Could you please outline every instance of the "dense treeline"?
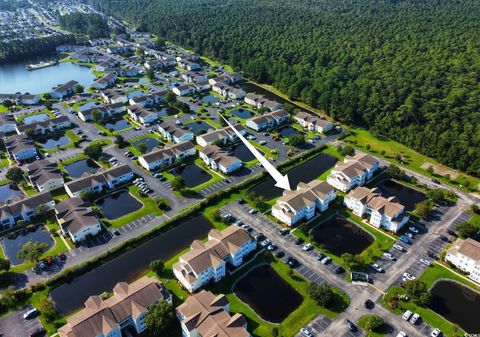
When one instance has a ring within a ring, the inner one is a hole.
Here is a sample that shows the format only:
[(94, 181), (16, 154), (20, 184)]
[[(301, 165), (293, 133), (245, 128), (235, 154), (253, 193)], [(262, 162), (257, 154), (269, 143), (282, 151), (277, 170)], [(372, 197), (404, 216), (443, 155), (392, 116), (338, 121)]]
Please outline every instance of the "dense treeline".
[(65, 15), (59, 17), (59, 22), (62, 29), (72, 32), (77, 34), (86, 35), (92, 38), (108, 37), (110, 33), (109, 27), (107, 21), (101, 16), (97, 14), (89, 14), (77, 12)]
[(195, 0), (96, 0), (91, 2), (108, 12), (121, 17), (143, 29), (148, 29), (178, 44), (202, 54), (219, 59), (245, 72), (246, 76), (260, 82), (272, 84), (293, 98), (299, 99), (324, 110), (333, 117), (343, 122), (362, 126), (378, 134), (383, 134), (442, 162), (471, 174), (480, 175), (480, 9), (479, 0), (332, 0), (328, 1), (308, 0)]
[(56, 36), (52, 36), (38, 39), (20, 40), (16, 40), (8, 42), (0, 42), (0, 64), (23, 59), (30, 59), (54, 52), (56, 47), (62, 44), (75, 43), (76, 40), (73, 35), (60, 35)]

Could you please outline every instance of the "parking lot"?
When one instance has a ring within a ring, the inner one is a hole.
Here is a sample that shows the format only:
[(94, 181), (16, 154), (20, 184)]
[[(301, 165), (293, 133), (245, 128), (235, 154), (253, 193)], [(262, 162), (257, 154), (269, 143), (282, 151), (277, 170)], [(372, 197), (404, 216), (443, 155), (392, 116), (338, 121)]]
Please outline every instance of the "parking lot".
[(0, 318), (0, 335), (7, 337), (28, 337), (31, 330), (42, 327), (41, 323), (38, 317), (33, 318), (26, 320), (23, 318), (23, 314), (28, 310), (34, 307), (31, 306), (27, 306), (20, 309), (13, 311), (6, 315)]

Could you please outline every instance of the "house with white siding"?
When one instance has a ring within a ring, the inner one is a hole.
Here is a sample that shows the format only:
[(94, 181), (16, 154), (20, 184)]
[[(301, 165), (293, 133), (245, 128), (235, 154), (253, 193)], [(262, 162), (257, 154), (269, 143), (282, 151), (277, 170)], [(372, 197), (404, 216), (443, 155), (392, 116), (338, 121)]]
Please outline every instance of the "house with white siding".
[(115, 84), (116, 81), (118, 76), (115, 72), (108, 72), (103, 76), (95, 81), (91, 86), (93, 88), (102, 90)]
[(146, 154), (140, 157), (138, 161), (141, 166), (147, 170), (153, 171), (160, 167), (164, 167), (172, 165), (177, 162), (185, 158), (192, 156), (196, 154), (196, 150), (194, 145), (190, 142), (182, 142), (184, 143), (179, 143), (170, 147), (166, 147), (162, 149), (157, 149)]
[(15, 105), (35, 105), (39, 103), (40, 101), (40, 96), (27, 93), (23, 94), (19, 93), (14, 93), (16, 94), (0, 94), (0, 103), (2, 104), (8, 101)]
[(43, 135), (47, 133), (53, 133), (63, 129), (70, 128), (71, 126), (71, 122), (67, 115), (54, 118), (28, 124), (19, 125), (15, 128), (18, 134), (26, 134), (27, 130), (33, 130), (35, 135)]
[(281, 110), (277, 110), (262, 115), (253, 117), (247, 120), (246, 126), (256, 131), (260, 131), (281, 125), (288, 121), (290, 115), (287, 111), (283, 109), (279, 109)]
[(94, 113), (98, 113), (98, 117), (102, 120), (107, 119), (114, 116), (123, 114), (125, 112), (126, 108), (123, 102), (117, 102), (119, 103), (114, 103), (101, 106), (94, 107), (84, 110), (82, 110), (77, 113), (79, 118), (85, 122), (93, 121)]
[(178, 96), (186, 96), (194, 94), (196, 91), (196, 87), (192, 84), (187, 84), (181, 86), (175, 87), (171, 90)]
[(47, 160), (38, 160), (26, 166), (26, 172), (28, 179), (29, 183), (40, 192), (51, 191), (63, 187), (64, 183), (63, 175), (61, 171), (58, 167), (56, 163), (53, 163)]
[(137, 104), (131, 106), (127, 108), (128, 115), (135, 121), (144, 125), (150, 124), (154, 122), (158, 119), (158, 117), (157, 113), (151, 110), (145, 108), (141, 105)]
[(243, 89), (234, 87), (222, 82), (218, 82), (211, 87), (213, 91), (227, 98), (234, 100), (239, 100), (244, 98), (246, 93)]
[(127, 103), (128, 99), (126, 95), (124, 95), (122, 91), (111, 89), (107, 89), (103, 91), (102, 90), (101, 95), (102, 99), (107, 103), (113, 104), (116, 103)]
[(175, 121), (172, 119), (163, 122), (158, 125), (158, 130), (162, 137), (166, 140), (170, 142), (179, 143), (193, 140), (194, 136), (193, 132), (187, 129), (184, 129), (176, 125)]
[(245, 103), (246, 103), (258, 109), (260, 109), (264, 108), (269, 110), (272, 111), (283, 109), (283, 105), (273, 100), (264, 97), (264, 96), (253, 93), (249, 93), (245, 95), (244, 99)]
[(149, 94), (144, 95), (130, 98), (129, 100), (129, 104), (132, 105), (136, 105), (136, 104), (140, 105), (144, 107), (150, 107), (162, 102), (163, 102), (166, 92), (167, 91), (159, 91), (161, 92), (156, 92)]
[(18, 134), (5, 139), (4, 140), (5, 147), (9, 156), (14, 160), (19, 161), (23, 161), (28, 159), (33, 158), (38, 155), (37, 149), (34, 144), (33, 140), (24, 135)]
[(57, 99), (61, 99), (74, 93), (75, 87), (75, 86), (79, 84), (79, 82), (72, 80), (70, 81), (69, 81), (64, 84), (60, 84), (55, 87), (54, 87), (50, 93), (51, 97)]
[[(212, 144), (218, 142), (224, 145), (235, 142), (239, 139), (236, 134), (229, 126), (224, 128), (216, 130), (207, 131), (207, 133), (200, 135), (196, 136), (196, 143), (201, 146), (204, 147)], [(239, 123), (232, 126), (241, 134), (245, 136), (246, 132), (244, 127)]]
[(344, 205), (351, 210), (356, 215), (360, 217), (369, 216), (369, 223), (378, 228), (382, 228), (397, 233), (409, 220), (409, 214), (405, 210), (404, 206), (402, 205), (393, 197), (388, 198), (382, 197), (379, 188), (374, 188), (370, 189), (361, 185), (350, 191), (344, 200)]
[(317, 212), (323, 212), (327, 210), (329, 205), (336, 197), (335, 189), (326, 182), (314, 179), (308, 183), (299, 182), (295, 191), (291, 191), (285, 190), (282, 197), (280, 197), (272, 208), (272, 215), (280, 221), (288, 226), (292, 226), (302, 221), (307, 221), (314, 217)]
[(226, 276), (226, 264), (228, 263), (236, 267), (240, 266), (243, 262), (244, 257), (256, 249), (256, 240), (250, 236), (246, 230), (237, 226), (230, 226), (223, 230), (212, 229), (208, 235), (208, 241), (205, 243), (197, 239), (192, 243), (190, 251), (181, 255), (178, 262), (173, 265), (173, 270), (176, 277), (189, 292), (193, 292), (212, 282), (216, 283)]
[(102, 228), (101, 223), (89, 203), (77, 197), (74, 197), (63, 200), (54, 207), (55, 215), (58, 223), (64, 236), (69, 236), (74, 243), (78, 243), (86, 239), (91, 236), (94, 236), (101, 232)]
[(445, 261), (447, 261), (454, 265), (455, 267), (468, 274), (469, 278), (478, 283), (480, 283), (480, 242), (475, 240), (471, 238), (465, 239), (458, 239), (447, 251), (445, 257)]
[(321, 133), (325, 133), (333, 129), (334, 125), (333, 123), (319, 116), (311, 114), (307, 112), (302, 111), (293, 116), (294, 120), (299, 124), (306, 129), (310, 131)]
[(212, 169), (216, 171), (220, 171), (225, 174), (230, 174), (236, 171), (242, 167), (242, 161), (233, 155), (228, 154), (227, 152), (223, 150), (219, 147), (215, 145), (208, 145), (200, 150), (199, 151), (199, 156), (204, 162), (208, 166)]
[(16, 128), (17, 126), (16, 121), (13, 115), (6, 113), (0, 113), (0, 133), (7, 134), (9, 133), (16, 132)]
[(357, 186), (362, 186), (373, 177), (374, 173), (378, 170), (379, 166), (378, 160), (372, 156), (367, 154), (359, 153), (352, 156), (346, 156), (343, 163), (337, 163), (327, 178), (328, 183), (337, 189), (345, 193)]
[(0, 225), (2, 229), (6, 229), (12, 227), (20, 220), (28, 222), (37, 214), (37, 210), (40, 206), (45, 205), (47, 210), (51, 210), (55, 206), (55, 202), (50, 192), (46, 191), (11, 203), (0, 206)]

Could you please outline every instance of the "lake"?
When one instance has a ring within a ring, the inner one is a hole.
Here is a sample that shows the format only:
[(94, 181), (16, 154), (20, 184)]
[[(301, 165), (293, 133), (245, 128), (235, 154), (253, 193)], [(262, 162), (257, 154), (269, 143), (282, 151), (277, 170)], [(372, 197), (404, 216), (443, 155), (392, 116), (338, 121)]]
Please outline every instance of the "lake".
[(70, 143), (70, 138), (65, 135), (59, 135), (51, 137), (39, 139), (37, 140), (38, 142), (44, 149), (49, 150), (56, 148), (60, 146), (64, 146)]
[(24, 117), (21, 121), (25, 124), (30, 124), (47, 120), (51, 117), (48, 114), (44, 113), (38, 113), (40, 114), (36, 114)]
[(24, 261), (17, 258), (17, 254), (24, 244), (25, 244), (29, 241), (35, 242), (46, 243), (49, 247), (53, 246), (54, 241), (47, 230), (42, 226), (33, 226), (32, 228), (28, 228), (9, 235), (4, 239), (2, 241), (3, 248), (6, 256), (14, 266), (23, 263)]
[(122, 190), (124, 191), (116, 192), (106, 197), (96, 201), (96, 203), (99, 207), (101, 209), (101, 213), (109, 220), (113, 220), (134, 212), (137, 211), (143, 207), (143, 204), (126, 190)]
[(56, 65), (36, 70), (30, 71), (24, 67), (33, 61), (19, 63), (0, 65), (0, 93), (16, 93), (16, 92), (36, 94), (49, 92), (56, 85), (65, 83), (71, 80), (76, 80), (86, 88), (94, 82), (95, 76), (90, 72), (90, 68), (67, 62), (62, 62)]
[(374, 242), (374, 238), (371, 234), (364, 230), (356, 224), (341, 216), (333, 216), (322, 222), (322, 219), (313, 220), (313, 227), (310, 233), (316, 243), (322, 246), (327, 250), (335, 255), (340, 256), (344, 253), (349, 253), (354, 255), (359, 254), (367, 248)]
[(302, 304), (303, 300), (303, 296), (299, 293), (288, 283), (269, 265), (260, 265), (251, 270), (236, 283), (233, 288), (234, 293), (244, 302), (250, 306), (262, 319), (272, 323), (280, 323)]
[[(252, 153), (246, 146), (246, 145), (242, 143), (238, 145), (237, 144), (234, 148), (230, 148), (229, 151), (232, 154), (243, 162), (249, 162), (255, 159), (255, 157)], [(257, 149), (263, 156), (263, 152)]]
[(288, 137), (294, 135), (299, 134), (299, 131), (293, 127), (287, 126), (288, 127), (283, 127), (283, 128), (279, 130), (279, 134), (280, 133), (282, 137)]
[(151, 151), (156, 147), (161, 144), (163, 144), (157, 139), (152, 137), (149, 137), (136, 141), (132, 143), (133, 146), (138, 149), (138, 146), (141, 144), (145, 144), (147, 147), (147, 151), (145, 152), (149, 152)]
[(17, 188), (17, 187), (12, 184), (6, 184), (1, 186), (0, 187), (0, 204), (1, 204), (8, 200), (12, 200), (24, 194)]
[(89, 296), (98, 295), (105, 291), (111, 291), (117, 282), (131, 282), (149, 269), (149, 264), (152, 260), (159, 259), (165, 262), (189, 246), (194, 240), (205, 238), (212, 227), (210, 221), (201, 215), (196, 216), (196, 217), (183, 221), (179, 225), (168, 231), (155, 237), (149, 241), (102, 265), (74, 279), (72, 282), (64, 284), (52, 290), (50, 295), (55, 304), (57, 309), (62, 315), (69, 314), (83, 307), (84, 303)]
[(203, 121), (196, 121), (186, 125), (185, 126), (196, 135), (199, 135), (200, 133), (204, 133), (210, 129), (215, 129), (213, 126)]
[(89, 159), (83, 159), (74, 162), (70, 164), (64, 166), (65, 169), (70, 177), (75, 178), (79, 178), (85, 173), (95, 173), (98, 171), (99, 167), (93, 160)]
[(416, 204), (422, 201), (426, 198), (425, 194), (419, 191), (402, 184), (396, 182), (390, 179), (386, 180), (383, 180), (374, 186), (381, 190), (383, 196), (387, 198), (393, 196), (395, 196), (401, 204), (405, 206), (405, 211), (413, 211)]
[(230, 111), (231, 114), (242, 119), (248, 119), (254, 116), (255, 114), (249, 110), (243, 108), (240, 108)]
[(127, 120), (126, 120), (122, 118), (114, 121), (105, 122), (104, 127), (109, 130), (118, 131), (126, 129), (132, 126), (131, 125)]
[(91, 101), (92, 102), (88, 102), (78, 107), (80, 111), (84, 111), (92, 108), (101, 106), (102, 105), (97, 102)]
[(200, 102), (207, 103), (213, 104), (218, 102), (219, 101), (218, 98), (213, 95), (208, 95), (204, 97), (200, 100), (202, 101)]
[(191, 188), (199, 185), (208, 181), (213, 177), (209, 173), (204, 170), (193, 163), (172, 170), (173, 174), (182, 176), (184, 178), (186, 187)]
[(432, 296), (432, 300), (429, 306), (431, 309), (451, 322), (457, 324), (468, 333), (480, 333), (480, 324), (478, 318), (478, 314), (480, 311), (480, 293), (472, 290), (455, 282), (446, 280), (437, 281), (431, 290)]
[[(300, 165), (288, 171), (287, 171), (292, 189), (295, 189), (297, 184), (301, 181), (308, 183), (310, 181), (316, 178), (329, 169), (334, 166), (337, 161), (335, 157), (329, 154), (320, 154), (320, 155), (303, 163)], [(282, 195), (283, 189), (274, 186), (276, 182), (272, 179), (269, 179), (248, 190), (262, 196), (269, 200)]]

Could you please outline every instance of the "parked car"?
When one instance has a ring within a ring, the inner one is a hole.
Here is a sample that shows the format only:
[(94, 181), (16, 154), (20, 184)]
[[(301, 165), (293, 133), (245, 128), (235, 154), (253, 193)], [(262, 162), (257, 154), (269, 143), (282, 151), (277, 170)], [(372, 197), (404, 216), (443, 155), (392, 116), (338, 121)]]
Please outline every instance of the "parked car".
[(268, 143), (264, 140), (262, 140), (258, 142), (260, 143), (258, 144), (262, 145), (266, 145)]
[(44, 261), (40, 261), (38, 264), (38, 268), (42, 270), (45, 270), (47, 267), (46, 263)]
[(256, 209), (252, 208), (249, 210), (249, 214), (256, 214), (258, 211)]
[(321, 253), (319, 253), (316, 255), (316, 259), (319, 261), (323, 260), (325, 258), (325, 254)]
[(409, 238), (405, 236), (402, 236), (398, 239), (404, 243), (409, 244), (411, 244), (411, 242)]
[(401, 245), (397, 244), (395, 244), (394, 243), (393, 248), (401, 252), (405, 251), (404, 250), (404, 249)]
[(408, 273), (404, 273), (403, 276), (405, 278), (408, 280), (415, 280), (416, 278), (416, 277)]
[(406, 236), (411, 240), (413, 240), (415, 237), (413, 233), (411, 233), (407, 232), (405, 235)]
[(374, 306), (375, 305), (373, 301), (369, 299), (368, 298), (365, 302), (365, 308), (370, 309), (372, 309)]
[(432, 262), (429, 260), (424, 258), (420, 258), (420, 262), (425, 265), (427, 266), (431, 266)]
[(283, 228), (278, 231), (280, 235), (284, 236), (288, 234), (289, 232), (290, 231), (286, 228)]
[(375, 270), (380, 273), (383, 273), (384, 271), (384, 269), (377, 264), (376, 263), (372, 263), (370, 266)]
[(419, 319), (420, 317), (420, 315), (416, 313), (410, 318), (409, 322), (410, 320), (410, 324), (411, 323), (415, 325)]
[(347, 319), (344, 321), (350, 331), (355, 332), (353, 331), (357, 331), (357, 327), (356, 326), (353, 322), (348, 319)]
[(140, 126), (136, 126), (135, 129), (137, 131), (141, 130), (142, 128)]
[(52, 266), (54, 262), (52, 258), (53, 257), (48, 256), (50, 257), (47, 257), (46, 261), (45, 261), (47, 265), (48, 266)]
[(290, 258), (288, 262), (288, 264), (291, 268), (295, 268), (298, 264), (298, 261), (294, 258)]
[(299, 245), (303, 243), (305, 241), (301, 238), (298, 237), (294, 239), (296, 240), (294, 241), (295, 245)]
[(275, 255), (277, 258), (281, 258), (286, 255), (285, 254), (283, 251), (282, 251), (277, 251), (275, 254)]
[(67, 258), (67, 257), (64, 253), (60, 253), (59, 255), (58, 253), (58, 258), (61, 260), (66, 260)]
[(310, 243), (306, 243), (308, 244), (304, 245), (302, 249), (305, 251), (311, 251), (309, 250), (313, 249), (313, 247)]
[(30, 319), (38, 315), (38, 310), (36, 308), (32, 308), (28, 310), (23, 314), (23, 318), (26, 320)]
[(269, 239), (266, 239), (262, 241), (261, 240), (260, 244), (262, 247), (266, 247), (271, 243)]
[(45, 329), (42, 327), (39, 327), (35, 328), (30, 331), (29, 332), (29, 337), (36, 337), (41, 336), (45, 333)]
[(268, 245), (267, 248), (268, 251), (273, 251), (278, 248), (277, 247), (276, 245), (272, 243), (273, 244)]
[(342, 274), (346, 271), (345, 270), (343, 267), (339, 266), (335, 268), (334, 272), (337, 274)]
[(406, 333), (402, 331), (401, 331), (395, 336), (398, 337), (408, 337)]
[(397, 259), (392, 255), (392, 254), (388, 252), (384, 252), (383, 255), (385, 257), (393, 261)]
[(442, 334), (440, 330), (437, 328), (436, 328), (433, 330), (432, 331), (430, 335), (432, 337), (438, 337)]
[(305, 337), (313, 337), (313, 335), (309, 330), (305, 328), (301, 328), (300, 331)]
[(402, 316), (402, 317), (404, 320), (409, 321), (413, 314), (410, 310), (406, 310), (408, 311), (405, 311), (403, 315)]
[(331, 262), (331, 258), (328, 256), (327, 256), (323, 259), (322, 259), (321, 263), (325, 265), (329, 264)]
[(419, 232), (419, 231), (416, 227), (412, 226), (410, 228), (409, 226), (409, 231), (414, 232), (412, 233), (418, 234)]

